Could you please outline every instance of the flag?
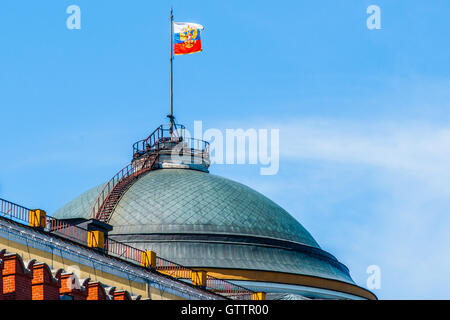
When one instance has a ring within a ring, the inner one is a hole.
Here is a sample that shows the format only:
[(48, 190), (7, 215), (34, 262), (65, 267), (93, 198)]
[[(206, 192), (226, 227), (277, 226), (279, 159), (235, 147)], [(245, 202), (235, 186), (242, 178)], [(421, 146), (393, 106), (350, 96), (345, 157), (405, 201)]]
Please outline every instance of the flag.
[(194, 23), (174, 22), (174, 54), (177, 55), (188, 54), (202, 51), (201, 41), (200, 37), (200, 33), (203, 29), (202, 25)]

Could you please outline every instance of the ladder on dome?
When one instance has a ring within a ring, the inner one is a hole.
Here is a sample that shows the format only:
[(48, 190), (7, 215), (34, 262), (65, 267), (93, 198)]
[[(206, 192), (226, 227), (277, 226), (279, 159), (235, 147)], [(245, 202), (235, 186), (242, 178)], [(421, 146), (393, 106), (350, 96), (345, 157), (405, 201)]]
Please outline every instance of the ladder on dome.
[(169, 136), (164, 137), (166, 129), (161, 125), (150, 134), (148, 138), (137, 142), (133, 146), (133, 162), (128, 165), (121, 170), (108, 181), (102, 189), (92, 207), (91, 213), (90, 217), (108, 223), (117, 205), (124, 194), (139, 177), (153, 169), (156, 162), (159, 157), (159, 151), (161, 147), (172, 143), (176, 144), (183, 140), (184, 126), (181, 126), (181, 135), (172, 131)]
[(135, 170), (134, 166), (131, 163), (121, 170), (112, 178), (105, 185), (96, 200), (92, 208), (91, 217), (106, 223), (108, 223), (115, 208), (123, 195), (141, 175), (151, 170), (159, 155), (156, 154), (149, 157), (146, 164), (139, 170)]

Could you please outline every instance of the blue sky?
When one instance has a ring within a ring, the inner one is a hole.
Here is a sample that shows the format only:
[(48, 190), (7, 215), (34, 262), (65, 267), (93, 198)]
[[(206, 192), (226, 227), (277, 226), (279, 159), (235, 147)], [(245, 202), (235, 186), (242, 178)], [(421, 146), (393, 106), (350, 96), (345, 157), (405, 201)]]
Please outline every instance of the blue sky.
[[(381, 289), (373, 291), (380, 297), (388, 299), (449, 298), (450, 242), (450, 163), (450, 84), (449, 3), (445, 0), (426, 0), (266, 1), (171, 1), (39, 1), (8, 0), (0, 2), (0, 151), (0, 197), (31, 207), (40, 207), (51, 213), (80, 193), (108, 179), (130, 160), (132, 143), (144, 137), (166, 118), (169, 100), (169, 8), (174, 5), (175, 21), (190, 21), (204, 24), (203, 53), (176, 57), (174, 68), (175, 115), (179, 121), (191, 128), (194, 120), (202, 120), (204, 128), (280, 128), (280, 172), (274, 176), (261, 176), (256, 165), (214, 165), (210, 172), (245, 183), (263, 193), (285, 208), (309, 230), (323, 248), (335, 255), (350, 268), (352, 276), (359, 285), (366, 286), (366, 268), (373, 264), (380, 266), (382, 274)], [(74, 3), (81, 8), (81, 30), (68, 30), (66, 8)], [(366, 8), (373, 3), (381, 8), (381, 30), (368, 30)]]

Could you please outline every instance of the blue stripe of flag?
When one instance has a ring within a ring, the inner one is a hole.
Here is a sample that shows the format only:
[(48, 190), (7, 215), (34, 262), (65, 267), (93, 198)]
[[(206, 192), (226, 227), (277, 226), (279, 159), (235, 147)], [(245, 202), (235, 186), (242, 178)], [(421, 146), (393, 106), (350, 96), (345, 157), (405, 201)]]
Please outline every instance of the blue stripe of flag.
[[(175, 33), (174, 36), (174, 43), (183, 43), (186, 41), (182, 41), (180, 38), (180, 33)], [(197, 29), (197, 37), (192, 39), (192, 40), (196, 40), (200, 39), (200, 31), (201, 30)]]

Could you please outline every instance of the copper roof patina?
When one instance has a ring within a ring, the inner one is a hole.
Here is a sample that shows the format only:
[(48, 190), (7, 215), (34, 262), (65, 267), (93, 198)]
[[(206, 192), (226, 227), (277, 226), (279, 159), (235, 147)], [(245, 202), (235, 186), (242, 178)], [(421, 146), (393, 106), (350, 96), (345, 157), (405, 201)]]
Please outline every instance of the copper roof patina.
[[(142, 249), (151, 249), (157, 252), (160, 256), (184, 265), (194, 267), (209, 267), (273, 271), (314, 276), (354, 283), (349, 274), (348, 269), (330, 254), (322, 250), (307, 230), (284, 209), (260, 193), (240, 183), (201, 171), (186, 169), (160, 169), (151, 171), (140, 178), (129, 188), (120, 200), (109, 222), (114, 228), (110, 235), (121, 241)], [(91, 207), (103, 185), (99, 185), (83, 194), (54, 213), (56, 218), (89, 218)]]

